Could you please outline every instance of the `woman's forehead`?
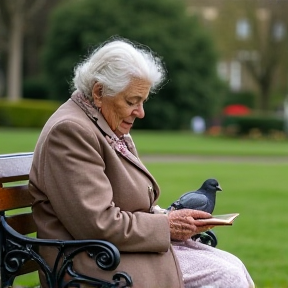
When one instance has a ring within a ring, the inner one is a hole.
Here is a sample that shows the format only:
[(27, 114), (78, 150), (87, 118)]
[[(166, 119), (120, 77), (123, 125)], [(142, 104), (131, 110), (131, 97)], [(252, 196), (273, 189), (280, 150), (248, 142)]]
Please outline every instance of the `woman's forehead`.
[(136, 78), (132, 78), (131, 82), (129, 84), (123, 92), (126, 94), (129, 94), (129, 96), (138, 96), (142, 98), (144, 93), (144, 95), (149, 94), (150, 88), (151, 88), (151, 84), (149, 81), (142, 79)]

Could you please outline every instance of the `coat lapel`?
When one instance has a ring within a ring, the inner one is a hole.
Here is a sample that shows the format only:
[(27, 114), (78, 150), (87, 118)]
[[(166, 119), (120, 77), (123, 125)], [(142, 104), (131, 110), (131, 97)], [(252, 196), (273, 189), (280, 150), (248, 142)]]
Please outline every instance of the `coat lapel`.
[(154, 181), (155, 181), (153, 177), (141, 161), (138, 156), (138, 154), (133, 141), (130, 135), (124, 135), (123, 139), (119, 139), (111, 129), (106, 121), (102, 115), (97, 109), (93, 107), (90, 101), (86, 98), (80, 93), (80, 92), (76, 91), (72, 94), (71, 98), (86, 114), (96, 125), (102, 133), (107, 141), (114, 150), (123, 157), (147, 174)]
[(109, 138), (107, 135), (106, 138), (107, 142), (111, 145), (111, 147), (129, 161), (142, 170), (149, 176), (153, 179), (152, 175), (150, 173), (138, 157), (136, 149), (132, 139), (129, 135), (125, 135), (123, 139), (116, 138), (118, 139)]

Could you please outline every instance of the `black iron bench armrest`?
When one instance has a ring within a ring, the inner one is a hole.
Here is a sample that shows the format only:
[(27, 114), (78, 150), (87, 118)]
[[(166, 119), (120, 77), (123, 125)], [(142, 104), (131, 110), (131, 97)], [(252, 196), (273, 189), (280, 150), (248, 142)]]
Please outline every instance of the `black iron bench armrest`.
[[(106, 241), (98, 240), (56, 240), (32, 238), (21, 235), (10, 226), (7, 223), (4, 216), (1, 216), (1, 256), (1, 272), (2, 278), (5, 274), (4, 287), (12, 286), (14, 279), (24, 264), (31, 260), (35, 261), (46, 276), (47, 283), (50, 288), (80, 287), (80, 283), (86, 284), (95, 287), (132, 287), (132, 279), (126, 272), (119, 272), (114, 275), (111, 282), (86, 276), (78, 273), (73, 269), (73, 260), (75, 256), (86, 250), (90, 257), (94, 259), (98, 267), (104, 270), (115, 270), (120, 262), (120, 254), (118, 249), (112, 244)], [(58, 254), (52, 270), (47, 264), (38, 252), (40, 246), (52, 246), (58, 248)], [(67, 277), (63, 277), (69, 275), (67, 283)]]

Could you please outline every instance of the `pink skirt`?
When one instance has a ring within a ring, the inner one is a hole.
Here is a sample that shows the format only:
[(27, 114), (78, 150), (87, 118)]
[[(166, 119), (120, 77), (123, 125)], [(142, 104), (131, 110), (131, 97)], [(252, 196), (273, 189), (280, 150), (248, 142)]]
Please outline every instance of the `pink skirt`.
[(243, 263), (235, 256), (229, 253), (192, 240), (190, 240), (183, 242), (172, 242), (173, 247), (181, 268), (185, 288), (254, 288), (255, 286), (253, 281)]

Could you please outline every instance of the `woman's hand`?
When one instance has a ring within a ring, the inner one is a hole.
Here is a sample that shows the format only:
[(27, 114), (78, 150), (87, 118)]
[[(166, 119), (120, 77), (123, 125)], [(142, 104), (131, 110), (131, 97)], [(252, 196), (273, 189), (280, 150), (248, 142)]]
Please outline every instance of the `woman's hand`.
[(201, 222), (195, 219), (212, 218), (211, 214), (202, 211), (189, 209), (182, 209), (180, 210), (174, 210), (168, 213), (168, 217), (170, 225), (170, 230), (171, 240), (177, 240), (184, 241), (190, 238), (194, 235), (198, 233), (202, 229), (206, 229), (203, 227), (208, 227), (206, 226), (201, 226)]

